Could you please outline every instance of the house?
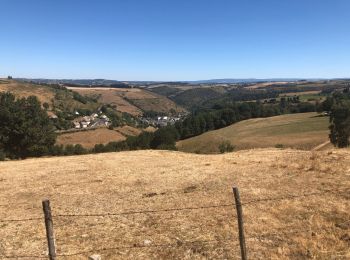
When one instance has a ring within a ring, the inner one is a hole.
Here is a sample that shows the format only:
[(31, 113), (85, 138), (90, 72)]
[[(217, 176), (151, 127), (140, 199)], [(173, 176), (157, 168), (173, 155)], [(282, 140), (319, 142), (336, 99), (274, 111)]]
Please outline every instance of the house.
[(84, 116), (82, 121), (87, 123), (90, 124), (91, 120), (92, 119), (88, 116)]
[(79, 122), (73, 122), (75, 130), (76, 129), (80, 129), (80, 127), (81, 127)]
[(81, 128), (87, 128), (89, 124), (90, 123), (86, 122), (82, 121), (84, 122), (80, 122)]

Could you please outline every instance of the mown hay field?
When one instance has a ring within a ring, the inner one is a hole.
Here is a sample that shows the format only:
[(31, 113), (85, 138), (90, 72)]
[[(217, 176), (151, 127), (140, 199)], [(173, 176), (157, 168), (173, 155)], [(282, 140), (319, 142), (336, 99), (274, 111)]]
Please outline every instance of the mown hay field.
[(245, 120), (224, 128), (208, 132), (198, 136), (177, 142), (177, 146), (179, 150), (187, 152), (206, 153), (219, 153), (219, 145), (223, 142), (227, 141), (234, 145), (236, 150), (259, 148), (263, 148), (279, 146), (305, 150), (309, 150), (328, 140), (329, 128), (329, 117), (325, 117), (312, 112), (313, 113), (307, 113), (289, 114), (266, 118), (261, 118)]
[[(41, 200), (47, 197), (51, 201), (58, 259), (85, 259), (94, 253), (102, 255), (102, 259), (239, 259), (236, 211), (233, 205), (232, 185), (239, 186), (245, 222), (246, 240), (249, 259), (350, 259), (350, 150), (319, 151), (315, 152), (286, 149), (258, 149), (218, 155), (200, 155), (166, 151), (139, 151), (64, 157), (33, 159), (18, 161), (0, 162), (0, 256), (33, 256), (45, 256), (47, 250)], [(32, 219), (27, 221), (5, 221), (11, 220)]]

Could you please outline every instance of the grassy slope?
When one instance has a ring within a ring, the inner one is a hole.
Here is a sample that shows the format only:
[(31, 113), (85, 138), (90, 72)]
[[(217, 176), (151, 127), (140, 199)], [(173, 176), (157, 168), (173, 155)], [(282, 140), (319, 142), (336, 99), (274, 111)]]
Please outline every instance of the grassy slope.
[[(243, 151), (222, 155), (200, 155), (161, 151), (140, 151), (54, 158), (31, 159), (22, 161), (0, 162), (0, 220), (40, 217), (38, 221), (0, 223), (0, 255), (31, 255), (46, 254), (45, 228), (42, 218), (41, 200), (49, 197), (54, 215), (71, 213), (78, 214), (110, 213), (204, 206), (232, 203), (231, 185), (237, 185), (240, 189), (242, 202), (312, 193), (317, 195), (286, 200), (275, 200), (243, 205), (247, 246), (250, 259), (346, 259), (350, 257), (349, 242), (350, 183), (349, 172), (350, 151), (316, 152), (289, 150), (265, 149), (252, 151)], [(94, 253), (102, 254), (102, 259), (239, 259), (235, 208), (227, 206), (214, 208), (102, 217), (54, 217), (56, 240), (59, 255), (84, 251), (91, 251), (71, 258), (81, 260)], [(153, 245), (170, 243), (176, 246), (169, 247), (122, 248), (109, 251), (98, 251), (97, 248), (126, 247), (143, 244), (146, 239)], [(186, 241), (220, 240), (228, 238), (228, 241), (220, 242), (187, 244)], [(336, 194), (323, 194), (323, 190), (341, 190)]]
[(1, 80), (0, 83), (0, 92), (10, 92), (17, 96), (18, 97), (27, 97), (33, 95), (37, 96), (41, 103), (48, 102), (46, 103), (52, 104), (52, 98), (53, 100), (55, 94), (53, 90), (50, 88), (43, 86), (42, 86), (35, 84), (19, 82), (12, 80)]
[(287, 147), (302, 149), (310, 149), (328, 140), (328, 117), (318, 117), (316, 113), (303, 113), (301, 114), (290, 114), (267, 118), (263, 118), (246, 120), (218, 130), (208, 132), (196, 137), (181, 141), (177, 145), (180, 151), (207, 153), (217, 153), (219, 144), (224, 141), (229, 141), (236, 146), (236, 150), (246, 149), (268, 147), (273, 147), (277, 144), (281, 144)]
[[(10, 92), (19, 97), (36, 96), (42, 104), (46, 101), (50, 106), (50, 110), (55, 103), (55, 107), (64, 107), (64, 110), (73, 112), (76, 108), (83, 108), (93, 110), (97, 109), (99, 104), (92, 102), (87, 102), (85, 105), (73, 99), (73, 94), (67, 91), (60, 90), (56, 90), (50, 87), (26, 82), (21, 82), (13, 80), (0, 80), (0, 92)], [(60, 92), (61, 100), (55, 99), (55, 93)]]
[(135, 115), (140, 115), (144, 111), (148, 111), (152, 110), (158, 112), (168, 112), (172, 109), (178, 112), (182, 112), (184, 108), (182, 108), (166, 97), (157, 94), (143, 89), (122, 89), (100, 88), (70, 88), (84, 95), (91, 95), (93, 96), (100, 95), (99, 101), (103, 103), (107, 103), (116, 105), (118, 110), (122, 112), (126, 112)]
[(110, 130), (106, 128), (99, 128), (99, 129), (69, 133), (62, 134), (57, 137), (56, 143), (64, 145), (73, 144), (71, 145), (80, 144), (86, 148), (93, 148), (97, 144), (106, 144), (113, 141), (119, 142), (124, 140), (127, 138), (123, 134), (119, 132), (114, 130)]

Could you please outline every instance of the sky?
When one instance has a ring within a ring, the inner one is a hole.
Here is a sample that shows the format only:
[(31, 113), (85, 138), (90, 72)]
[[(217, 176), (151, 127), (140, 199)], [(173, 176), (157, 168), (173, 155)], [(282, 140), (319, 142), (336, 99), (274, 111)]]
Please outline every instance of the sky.
[(0, 31), (0, 77), (8, 76), (34, 78), (63, 78), (84, 79), (101, 78), (119, 80), (198, 80), (224, 78), (333, 78), (350, 77), (350, 0), (344, 0), (109, 0), (61, 0), (57, 1), (37, 0), (1, 0)]

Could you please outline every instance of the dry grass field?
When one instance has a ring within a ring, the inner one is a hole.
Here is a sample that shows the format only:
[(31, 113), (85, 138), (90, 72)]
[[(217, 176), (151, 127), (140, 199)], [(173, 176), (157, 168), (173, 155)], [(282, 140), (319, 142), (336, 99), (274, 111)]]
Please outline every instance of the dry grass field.
[(43, 86), (40, 85), (21, 82), (16, 81), (12, 80), (1, 80), (0, 85), (0, 92), (10, 92), (17, 96), (18, 97), (27, 97), (33, 95), (37, 96), (37, 97), (41, 103), (48, 102), (46, 103), (52, 104), (52, 100), (54, 97), (54, 93), (50, 88)]
[(219, 153), (219, 144), (224, 141), (228, 141), (235, 146), (237, 150), (257, 148), (275, 147), (277, 145), (283, 145), (283, 147), (289, 147), (299, 149), (309, 150), (328, 140), (329, 129), (328, 131), (329, 118), (320, 116), (316, 113), (301, 113), (297, 114), (289, 114), (266, 118), (251, 119), (239, 122), (228, 127), (213, 131), (208, 132), (201, 135), (178, 142), (177, 146), (179, 150), (188, 152), (211, 153)]
[(141, 109), (140, 109), (129, 102), (125, 99), (122, 97), (127, 94), (125, 93), (128, 91), (130, 92), (135, 91), (139, 91), (136, 89), (126, 89), (104, 88), (78, 88), (76, 87), (72, 88), (68, 88), (73, 90), (81, 94), (81, 95), (92, 96), (100, 96), (99, 101), (100, 102), (106, 104), (116, 105), (118, 111), (128, 113), (137, 116), (142, 114), (142, 113)]
[[(32, 256), (26, 259), (34, 259), (47, 253), (41, 200), (47, 198), (51, 201), (56, 240), (58, 259), (85, 259), (94, 253), (102, 255), (102, 259), (239, 259), (236, 216), (231, 189), (233, 185), (239, 186), (243, 207), (248, 259), (350, 259), (350, 150), (335, 150), (318, 152), (270, 149), (257, 149), (218, 155), (201, 155), (164, 151), (139, 151), (53, 158), (30, 159), (22, 161), (0, 162), (0, 256)], [(11, 220), (32, 219), (27, 221), (6, 221)]]
[(141, 129), (130, 126), (125, 125), (125, 126), (118, 127), (113, 130), (115, 130), (122, 134), (122, 135), (127, 136), (135, 136), (139, 135), (142, 131)]
[(92, 96), (100, 96), (99, 102), (107, 104), (112, 104), (117, 106), (117, 110), (123, 112), (129, 113), (133, 115), (141, 115), (143, 110), (144, 111), (169, 112), (172, 109), (178, 112), (184, 111), (184, 109), (177, 105), (172, 101), (164, 96), (159, 95), (143, 89), (134, 88), (132, 89), (108, 88), (75, 88), (69, 88), (83, 95)]
[(126, 139), (125, 135), (124, 135), (118, 131), (114, 130), (110, 130), (106, 128), (98, 128), (98, 129), (86, 131), (81, 131), (69, 133), (59, 134), (56, 143), (60, 145), (65, 145), (72, 144), (70, 145), (80, 144), (86, 148), (93, 148), (97, 144), (106, 144), (113, 141), (122, 141)]

